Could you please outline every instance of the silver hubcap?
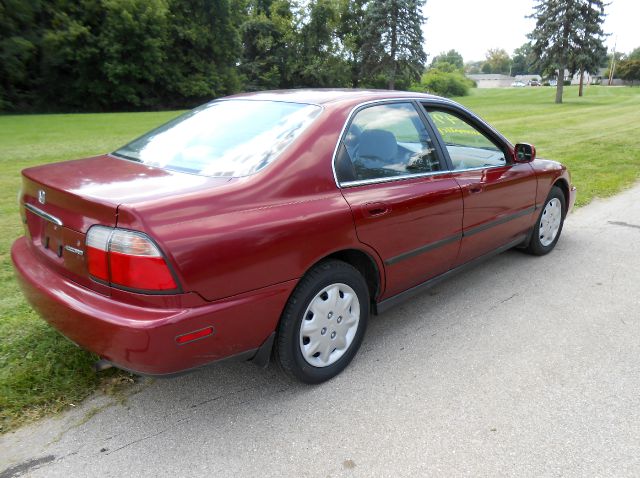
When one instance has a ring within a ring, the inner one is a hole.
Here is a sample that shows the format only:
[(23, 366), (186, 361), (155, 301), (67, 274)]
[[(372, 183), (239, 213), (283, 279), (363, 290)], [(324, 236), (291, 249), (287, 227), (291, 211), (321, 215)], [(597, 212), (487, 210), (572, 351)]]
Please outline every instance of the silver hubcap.
[(306, 362), (315, 367), (325, 367), (331, 365), (341, 358), (351, 345), (358, 329), (360, 314), (360, 306), (358, 298), (353, 289), (346, 284), (339, 283), (329, 285), (320, 291), (311, 301), (303, 317), (300, 329), (300, 349)]
[(541, 216), (539, 228), (539, 235), (540, 243), (545, 247), (549, 246), (555, 239), (558, 233), (562, 219), (562, 207), (560, 201), (556, 198), (552, 198), (546, 205)]

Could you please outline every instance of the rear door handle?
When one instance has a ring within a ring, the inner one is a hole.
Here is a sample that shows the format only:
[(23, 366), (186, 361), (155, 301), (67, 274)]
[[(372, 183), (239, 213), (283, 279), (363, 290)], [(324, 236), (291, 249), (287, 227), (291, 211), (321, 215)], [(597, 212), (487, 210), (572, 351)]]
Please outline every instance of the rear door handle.
[(386, 204), (382, 202), (371, 202), (363, 205), (363, 211), (366, 217), (377, 217), (385, 214), (390, 212), (390, 207)]

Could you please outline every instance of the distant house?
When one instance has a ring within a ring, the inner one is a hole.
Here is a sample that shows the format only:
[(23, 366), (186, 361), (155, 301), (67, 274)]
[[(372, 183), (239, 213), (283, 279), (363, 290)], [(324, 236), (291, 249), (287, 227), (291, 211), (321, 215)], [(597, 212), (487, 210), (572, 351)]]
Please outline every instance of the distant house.
[(497, 74), (470, 74), (465, 76), (476, 82), (478, 88), (489, 88), (510, 87), (515, 78), (511, 76), (507, 75)]

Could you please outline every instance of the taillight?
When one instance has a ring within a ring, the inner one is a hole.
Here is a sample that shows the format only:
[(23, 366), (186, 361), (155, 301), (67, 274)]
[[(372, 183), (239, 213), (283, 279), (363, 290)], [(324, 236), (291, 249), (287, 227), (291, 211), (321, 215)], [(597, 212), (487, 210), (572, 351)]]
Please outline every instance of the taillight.
[(116, 286), (139, 290), (154, 291), (165, 291), (178, 289), (175, 280), (165, 260), (157, 246), (144, 234), (139, 232), (101, 226), (94, 226), (89, 229), (86, 238), (88, 271), (93, 277)]

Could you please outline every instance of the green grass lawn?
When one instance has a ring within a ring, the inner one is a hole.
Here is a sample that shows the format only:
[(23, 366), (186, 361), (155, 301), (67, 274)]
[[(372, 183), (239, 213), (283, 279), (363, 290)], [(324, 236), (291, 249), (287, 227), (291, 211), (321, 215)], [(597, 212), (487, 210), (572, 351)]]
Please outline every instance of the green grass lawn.
[(97, 376), (90, 368), (96, 357), (79, 349), (51, 328), (35, 314), (25, 302), (14, 279), (10, 258), (10, 244), (23, 233), (19, 219), (17, 199), (21, 169), (34, 165), (89, 156), (112, 150), (135, 137), (177, 115), (176, 111), (157, 113), (99, 114), (5, 116), (0, 116), (0, 432), (7, 431), (22, 423), (50, 412), (59, 410), (85, 397), (102, 384), (100, 379), (115, 380), (119, 374), (112, 372)]
[(456, 99), (487, 120), (512, 142), (528, 142), (536, 146), (538, 156), (563, 162), (569, 168), (574, 184), (578, 187), (577, 206), (585, 205), (595, 197), (605, 197), (615, 193), (635, 182), (640, 176), (640, 147), (637, 140), (640, 134), (640, 88), (591, 86), (585, 89), (585, 97), (577, 97), (577, 87), (566, 87), (562, 106), (553, 104), (555, 89), (548, 87), (491, 89), (474, 89), (471, 96)]
[[(29, 420), (65, 407), (87, 396), (102, 383), (89, 367), (97, 357), (78, 349), (38, 318), (24, 301), (14, 280), (9, 254), (11, 242), (22, 234), (17, 205), (20, 170), (28, 166), (88, 156), (114, 149), (136, 136), (175, 116), (176, 112), (152, 113), (0, 116), (0, 431), (6, 431)], [(535, 88), (472, 90), (472, 96), (458, 99), (489, 121), (512, 141), (534, 143), (540, 156), (560, 160), (569, 166), (578, 189), (578, 204), (587, 204), (593, 197), (611, 195), (640, 178), (640, 149), (636, 143), (640, 133), (640, 88), (616, 88), (588, 87), (584, 98), (578, 98), (575, 86), (566, 89), (564, 105), (555, 105), (553, 88)], [(118, 371), (100, 376), (118, 377)]]

